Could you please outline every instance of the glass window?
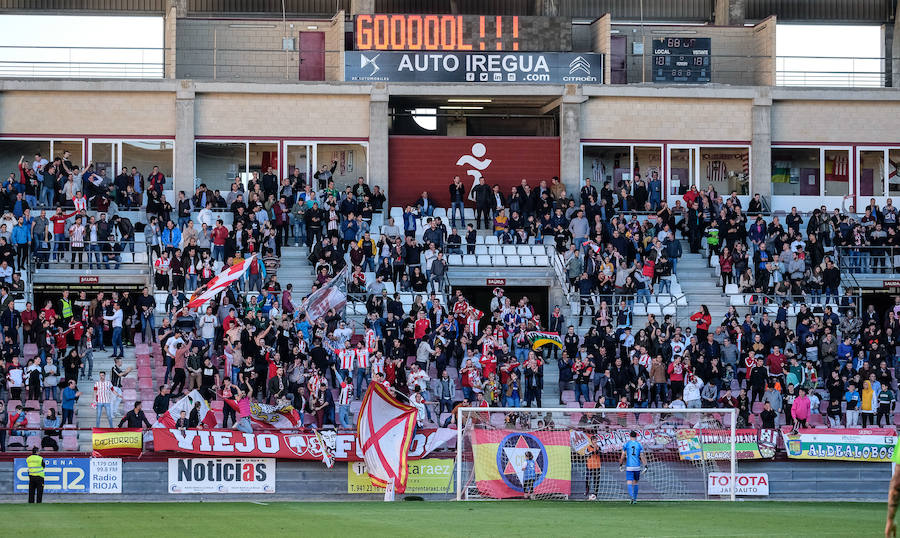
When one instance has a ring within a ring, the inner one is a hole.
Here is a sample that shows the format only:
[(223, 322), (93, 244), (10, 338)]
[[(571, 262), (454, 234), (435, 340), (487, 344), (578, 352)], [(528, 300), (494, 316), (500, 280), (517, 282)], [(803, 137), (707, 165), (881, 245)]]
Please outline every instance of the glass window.
[(166, 189), (171, 189), (173, 185), (172, 179), (174, 162), (174, 141), (170, 140), (154, 141), (139, 141), (130, 140), (122, 142), (122, 162), (120, 167), (127, 167), (130, 172), (131, 167), (136, 167), (145, 179), (151, 174), (153, 166), (158, 166), (160, 171), (166, 178)]
[(820, 150), (816, 148), (773, 148), (771, 156), (772, 164), (772, 179), (773, 195), (787, 195), (820, 196)]
[(885, 177), (884, 168), (884, 150), (861, 150), (860, 155), (859, 186), (859, 192), (860, 196), (884, 196), (884, 181)]
[(320, 169), (324, 165), (329, 168), (336, 162), (333, 178), (335, 182), (335, 186), (340, 189), (346, 186), (355, 184), (358, 177), (363, 177), (367, 182), (367, 158), (366, 147), (360, 144), (317, 144), (317, 159)]
[(662, 171), (662, 148), (658, 147), (639, 147), (634, 147), (633, 153), (634, 155), (634, 174), (640, 174), (645, 181), (651, 181), (655, 172), (660, 180), (664, 175)]
[(692, 182), (692, 174), (693, 162), (692, 157), (693, 149), (670, 149), (670, 172), (669, 195), (683, 195), (688, 191)]
[(890, 149), (888, 152), (888, 167), (887, 171), (888, 181), (888, 196), (900, 196), (900, 149)]
[(241, 176), (246, 173), (246, 143), (222, 142), (196, 142), (196, 176), (212, 190), (218, 189), (224, 192), (229, 192), (235, 177)]
[(287, 176), (293, 176), (295, 168), (299, 170), (299, 176), (304, 183), (308, 183), (309, 179), (313, 173), (312, 166), (313, 166), (310, 146), (304, 145), (287, 145)]
[(55, 140), (53, 143), (53, 155), (62, 159), (64, 154), (66, 151), (70, 152), (69, 161), (75, 166), (82, 167), (84, 158), (83, 147), (83, 141), (65, 141)]
[(739, 195), (749, 195), (749, 180), (750, 176), (749, 163), (749, 148), (705, 147), (700, 147), (699, 189), (704, 190), (710, 185), (725, 199), (734, 191)]
[(260, 177), (267, 172), (268, 168), (272, 167), (277, 176), (279, 173), (279, 155), (277, 143), (249, 143), (249, 171), (258, 173)]
[(599, 191), (606, 182), (610, 182), (611, 187), (615, 187), (624, 179), (631, 179), (629, 170), (631, 155), (631, 146), (588, 146), (584, 148), (583, 161), (584, 178), (590, 178), (593, 186)]
[(825, 150), (825, 196), (844, 196), (849, 195), (849, 183), (850, 173), (849, 150)]
[(98, 174), (112, 181), (116, 172), (114, 169), (115, 165), (114, 158), (114, 144), (105, 142), (91, 142), (91, 160), (95, 165), (95, 169)]
[(30, 167), (33, 160), (35, 153), (41, 153), (44, 158), (50, 159), (48, 156), (50, 152), (49, 141), (31, 140), (0, 140), (0, 174), (2, 174), (2, 179), (6, 179), (12, 172), (18, 180), (19, 175), (18, 168), (19, 157), (24, 157)]

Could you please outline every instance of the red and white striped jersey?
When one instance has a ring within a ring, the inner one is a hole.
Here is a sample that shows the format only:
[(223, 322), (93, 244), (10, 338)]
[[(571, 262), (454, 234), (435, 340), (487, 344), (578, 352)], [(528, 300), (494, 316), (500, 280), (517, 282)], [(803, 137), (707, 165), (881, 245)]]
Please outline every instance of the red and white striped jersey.
[(383, 356), (376, 355), (370, 358), (371, 368), (371, 373), (373, 376), (377, 373), (381, 373), (384, 374), (384, 370), (385, 360)]
[(109, 380), (95, 382), (94, 387), (95, 402), (102, 404), (112, 403), (112, 385)]
[(351, 403), (353, 392), (353, 386), (351, 382), (345, 381), (341, 383), (341, 389), (339, 397), (339, 405), (348, 405)]
[(353, 362), (356, 354), (354, 349), (342, 349), (338, 351), (338, 355), (341, 369), (350, 370), (353, 366)]
[(320, 384), (325, 378), (320, 376), (317, 374), (310, 377), (307, 382), (307, 387), (310, 391), (313, 395), (318, 389)]
[(493, 352), (495, 345), (493, 338), (489, 337), (485, 337), (482, 341), (482, 348), (481, 352), (483, 356), (487, 356)]
[(364, 345), (369, 353), (374, 353), (377, 349), (377, 338), (376, 334), (374, 330), (370, 328), (371, 329), (366, 330), (364, 338)]
[(367, 368), (369, 364), (370, 354), (370, 350), (363, 348), (356, 348), (355, 352), (357, 363), (357, 368)]

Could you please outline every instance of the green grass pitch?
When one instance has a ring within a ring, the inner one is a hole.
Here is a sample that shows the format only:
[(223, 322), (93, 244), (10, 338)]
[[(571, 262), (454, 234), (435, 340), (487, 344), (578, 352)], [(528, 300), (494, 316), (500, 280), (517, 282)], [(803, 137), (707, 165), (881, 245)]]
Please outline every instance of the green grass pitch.
[(191, 502), (169, 503), (121, 503), (7, 504), (0, 510), (4, 536), (123, 536), (130, 538), (149, 536), (250, 536), (255, 538), (293, 534), (299, 536), (411, 536), (486, 536), (495, 537), (518, 536), (609, 536), (613, 537), (782, 536), (838, 537), (883, 535), (885, 509), (884, 503), (720, 502), (643, 502), (633, 506), (625, 503), (512, 501), (500, 502), (344, 502), (314, 503), (266, 502), (264, 496), (252, 496), (253, 502), (239, 503)]

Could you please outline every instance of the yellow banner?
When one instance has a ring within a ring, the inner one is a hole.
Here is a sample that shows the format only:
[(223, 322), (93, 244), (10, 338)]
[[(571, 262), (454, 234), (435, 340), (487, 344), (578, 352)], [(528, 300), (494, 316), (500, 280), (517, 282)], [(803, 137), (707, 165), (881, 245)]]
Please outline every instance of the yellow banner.
[(92, 446), (94, 455), (98, 457), (121, 456), (136, 456), (140, 455), (142, 450), (143, 436), (141, 429), (120, 429), (92, 428)]
[[(451, 482), (454, 470), (454, 460), (448, 459), (429, 458), (431, 459), (409, 460), (408, 465), (409, 473), (405, 493), (447, 493), (453, 491)], [(365, 462), (348, 462), (348, 493), (363, 494), (384, 494), (384, 489), (372, 485), (368, 475)]]

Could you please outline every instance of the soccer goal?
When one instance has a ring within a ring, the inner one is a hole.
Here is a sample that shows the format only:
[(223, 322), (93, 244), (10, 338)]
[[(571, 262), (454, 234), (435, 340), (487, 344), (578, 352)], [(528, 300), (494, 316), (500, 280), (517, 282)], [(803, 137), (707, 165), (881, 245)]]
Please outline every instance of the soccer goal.
[(640, 500), (677, 500), (734, 499), (734, 489), (724, 495), (720, 487), (710, 496), (708, 485), (711, 479), (734, 484), (740, 450), (736, 427), (737, 409), (727, 409), (486, 408), (458, 408), (457, 425), (456, 500), (478, 500), (520, 498), (574, 500), (629, 500), (631, 488), (626, 481), (636, 476), (620, 466), (620, 456), (633, 431), (643, 451), (639, 481)]

